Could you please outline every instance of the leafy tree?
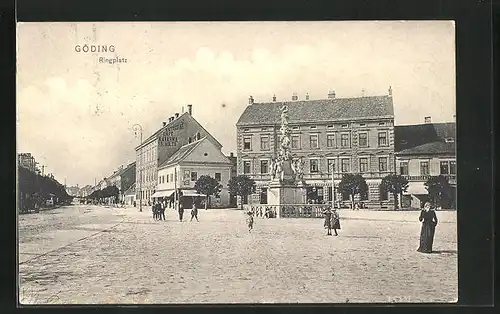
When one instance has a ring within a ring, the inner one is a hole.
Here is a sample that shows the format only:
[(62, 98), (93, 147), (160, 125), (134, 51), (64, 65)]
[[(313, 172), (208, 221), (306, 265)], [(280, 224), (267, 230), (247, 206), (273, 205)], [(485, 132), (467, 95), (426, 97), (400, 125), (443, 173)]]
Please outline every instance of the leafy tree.
[(360, 195), (364, 194), (368, 192), (368, 187), (364, 178), (359, 174), (344, 174), (341, 181), (338, 186), (339, 192), (350, 195), (352, 207), (354, 210), (354, 199), (356, 194), (360, 194)]
[[(237, 195), (241, 197), (242, 199), (253, 193), (255, 193), (256, 188), (255, 183), (255, 181), (247, 176), (243, 175), (239, 175), (230, 179), (228, 185), (229, 193), (232, 195)], [(243, 202), (241, 202), (241, 209), (243, 209)]]
[(431, 176), (424, 184), (429, 194), (429, 198), (431, 202), (434, 206), (440, 206), (442, 203), (443, 197), (451, 193), (451, 187), (449, 183), (447, 178), (441, 175), (437, 176)]
[(204, 194), (208, 197), (206, 197), (205, 206), (205, 211), (207, 208), (209, 200), (210, 202), (210, 197), (211, 195), (216, 196), (218, 196), (221, 191), (222, 187), (222, 185), (214, 178), (207, 175), (203, 175), (198, 178), (198, 179), (195, 184), (194, 189), (198, 192), (196, 193)]
[(393, 194), (395, 205), (395, 209), (399, 209), (399, 202), (398, 200), (402, 193), (407, 191), (408, 185), (408, 180), (404, 177), (400, 175), (394, 174), (390, 174), (388, 175), (382, 179), (381, 185), (389, 192)]

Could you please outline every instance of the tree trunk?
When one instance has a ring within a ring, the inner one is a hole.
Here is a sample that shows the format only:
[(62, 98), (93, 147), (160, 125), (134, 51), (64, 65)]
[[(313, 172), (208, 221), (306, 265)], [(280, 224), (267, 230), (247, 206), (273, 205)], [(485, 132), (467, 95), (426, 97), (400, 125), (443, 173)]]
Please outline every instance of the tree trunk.
[(354, 204), (354, 200), (355, 194), (351, 194), (351, 207), (353, 211), (355, 208)]
[(205, 202), (205, 210), (207, 210), (208, 206), (209, 199), (209, 195), (207, 194)]
[(398, 197), (398, 193), (394, 192), (393, 194), (394, 200), (395, 209), (397, 210), (399, 208)]
[(240, 195), (241, 199), (240, 204), (240, 209), (243, 210), (243, 195)]

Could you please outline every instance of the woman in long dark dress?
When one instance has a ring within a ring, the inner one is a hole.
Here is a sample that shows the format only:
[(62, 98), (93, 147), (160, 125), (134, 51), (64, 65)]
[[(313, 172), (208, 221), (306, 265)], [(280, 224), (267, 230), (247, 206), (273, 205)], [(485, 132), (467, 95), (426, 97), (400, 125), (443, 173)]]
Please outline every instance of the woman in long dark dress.
[(340, 223), (340, 218), (338, 213), (336, 209), (333, 209), (331, 223), (331, 227), (334, 231), (335, 232), (335, 236), (338, 236), (337, 229), (341, 230)]
[(438, 220), (434, 208), (430, 203), (426, 203), (423, 210), (421, 212), (419, 219), (422, 223), (420, 239), (420, 243), (419, 247), (417, 251), (424, 253), (432, 253), (432, 249), (436, 224), (437, 226)]

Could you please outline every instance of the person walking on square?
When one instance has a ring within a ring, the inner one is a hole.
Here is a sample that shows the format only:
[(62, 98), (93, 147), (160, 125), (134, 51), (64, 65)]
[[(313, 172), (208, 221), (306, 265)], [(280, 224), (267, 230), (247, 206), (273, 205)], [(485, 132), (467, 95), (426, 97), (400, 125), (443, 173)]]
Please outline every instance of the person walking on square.
[(160, 216), (160, 220), (163, 219), (165, 221), (166, 220), (165, 215), (165, 211), (166, 207), (164, 202), (160, 202), (158, 207), (159, 207)]
[(424, 204), (424, 208), (420, 214), (419, 220), (422, 224), (420, 238), (420, 243), (419, 247), (416, 251), (423, 253), (432, 253), (432, 249), (435, 231), (435, 228), (438, 222), (434, 207), (428, 202)]
[(182, 222), (184, 210), (182, 202), (179, 202), (179, 207), (178, 212), (179, 216), (179, 220)]
[(330, 208), (325, 208), (327, 209), (323, 210), (324, 220), (324, 228), (327, 229), (327, 235), (332, 235), (331, 230), (331, 225), (332, 219), (331, 221), (332, 213), (332, 212)]
[(340, 218), (338, 213), (336, 209), (334, 208), (332, 212), (331, 221), (331, 227), (334, 231), (335, 232), (335, 236), (338, 236), (337, 229), (339, 230), (341, 229), (340, 224)]
[(190, 221), (194, 220), (192, 219), (195, 218), (197, 222), (198, 220), (197, 216), (198, 214), (198, 210), (196, 206), (196, 204), (193, 200), (193, 205), (191, 211), (191, 217)]
[(246, 219), (247, 225), (249, 229), (249, 231), (250, 233), (253, 228), (254, 222), (254, 214), (252, 210), (248, 210), (247, 214), (247, 218)]

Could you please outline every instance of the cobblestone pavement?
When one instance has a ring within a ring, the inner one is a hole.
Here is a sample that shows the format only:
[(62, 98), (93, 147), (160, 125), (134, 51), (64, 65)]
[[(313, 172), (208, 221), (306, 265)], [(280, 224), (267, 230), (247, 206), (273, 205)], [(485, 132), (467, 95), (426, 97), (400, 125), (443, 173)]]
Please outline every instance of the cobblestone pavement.
[(436, 230), (434, 254), (422, 254), (417, 252), (420, 228), (418, 220), (419, 212), (340, 211), (342, 229), (338, 237), (326, 235), (322, 219), (256, 219), (253, 232), (248, 232), (242, 211), (225, 209), (199, 210), (200, 222), (178, 221), (174, 211), (166, 211), (167, 221), (153, 221), (149, 207), (140, 213), (137, 208), (112, 208), (84, 205), (61, 208), (36, 214), (22, 215), (19, 219), (19, 241), (20, 303), (25, 304), (57, 303), (62, 304), (143, 303), (276, 303), (328, 302), (337, 303), (352, 302), (456, 302), (458, 293), (456, 216), (455, 212), (438, 212), (439, 224)]

